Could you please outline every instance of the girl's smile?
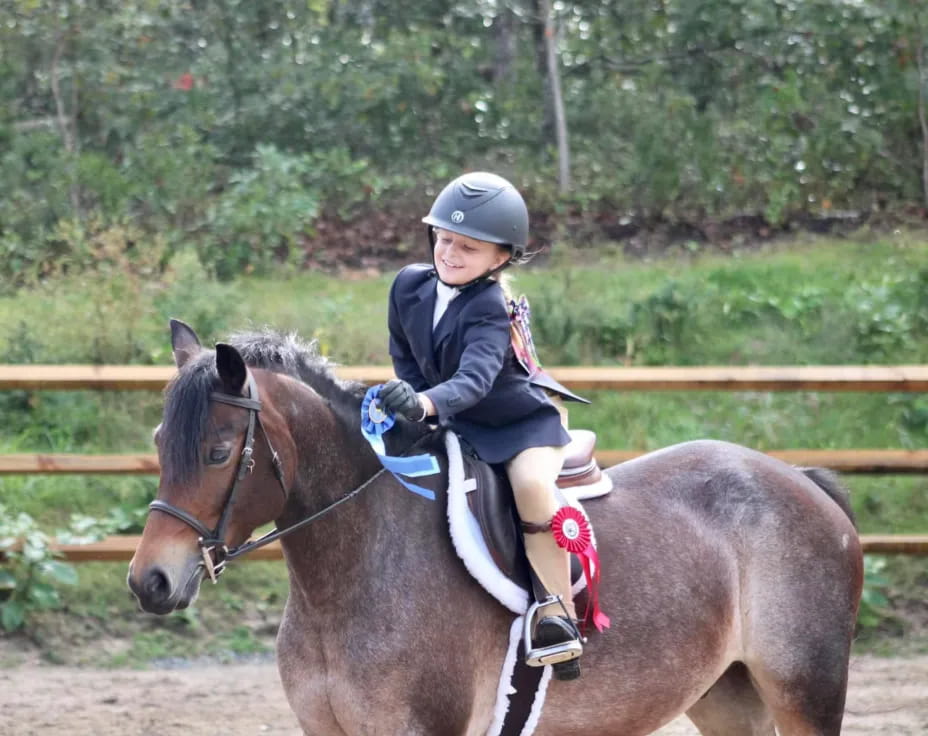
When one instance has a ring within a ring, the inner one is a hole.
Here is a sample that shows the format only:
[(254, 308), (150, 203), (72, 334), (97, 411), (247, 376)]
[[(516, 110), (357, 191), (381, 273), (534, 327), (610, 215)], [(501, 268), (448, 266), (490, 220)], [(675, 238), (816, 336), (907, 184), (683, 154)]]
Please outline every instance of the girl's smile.
[(459, 286), (467, 284), (506, 263), (510, 256), (508, 250), (494, 243), (479, 240), (439, 228), (435, 232), (434, 264), (441, 280), (448, 285)]

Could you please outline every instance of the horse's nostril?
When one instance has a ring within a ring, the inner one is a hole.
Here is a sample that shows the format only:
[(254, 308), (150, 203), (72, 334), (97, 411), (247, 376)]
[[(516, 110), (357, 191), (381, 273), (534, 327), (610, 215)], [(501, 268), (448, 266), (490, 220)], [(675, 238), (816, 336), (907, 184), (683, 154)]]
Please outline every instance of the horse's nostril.
[(145, 575), (142, 587), (143, 592), (147, 599), (155, 601), (159, 601), (168, 597), (170, 593), (170, 583), (167, 575), (159, 568), (154, 568)]

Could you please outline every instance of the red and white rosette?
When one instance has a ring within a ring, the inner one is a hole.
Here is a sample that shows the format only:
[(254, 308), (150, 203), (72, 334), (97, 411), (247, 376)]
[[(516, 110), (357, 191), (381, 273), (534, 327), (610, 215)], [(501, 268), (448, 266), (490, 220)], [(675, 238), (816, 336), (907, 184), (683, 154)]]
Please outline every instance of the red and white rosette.
[(601, 577), (601, 571), (598, 555), (592, 543), (592, 533), (588, 520), (581, 511), (571, 506), (564, 506), (558, 510), (552, 519), (551, 526), (553, 535), (558, 546), (579, 557), (587, 583), (588, 600), (584, 618), (585, 624), (591, 620), (599, 632), (610, 625), (610, 619), (600, 610), (598, 589)]

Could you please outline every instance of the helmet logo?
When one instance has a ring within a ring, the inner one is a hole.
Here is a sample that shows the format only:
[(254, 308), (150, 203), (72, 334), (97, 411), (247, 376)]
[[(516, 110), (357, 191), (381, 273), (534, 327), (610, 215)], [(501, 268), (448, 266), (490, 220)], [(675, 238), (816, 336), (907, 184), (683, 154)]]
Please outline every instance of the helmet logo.
[(450, 217), (451, 221), (456, 224), (460, 224), (464, 219), (464, 213), (459, 210), (455, 210)]

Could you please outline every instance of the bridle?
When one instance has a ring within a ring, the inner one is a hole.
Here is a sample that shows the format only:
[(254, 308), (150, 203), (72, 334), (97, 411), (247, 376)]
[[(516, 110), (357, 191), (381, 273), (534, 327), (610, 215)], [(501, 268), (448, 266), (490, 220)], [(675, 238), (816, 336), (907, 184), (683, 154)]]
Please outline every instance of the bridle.
[(247, 374), (248, 397), (237, 396), (215, 391), (210, 393), (210, 400), (246, 409), (249, 413), (245, 440), (234, 477), (219, 520), (215, 528), (211, 529), (193, 515), (166, 501), (156, 499), (149, 504), (149, 509), (165, 513), (187, 524), (199, 534), (198, 542), (201, 552), (203, 566), (214, 584), (224, 570), (227, 562), (268, 544), (291, 532), (308, 524), (329, 512), (361, 491), (385, 470), (379, 471), (358, 487), (312, 515), (284, 529), (275, 529), (255, 540), (250, 540), (231, 548), (225, 543), (225, 534), (240, 484), (246, 474), (252, 472), (255, 463), (253, 457), (256, 429), (261, 429), (271, 453), (271, 459), (275, 474), (285, 499), (289, 498), (285, 482), (281, 460), (260, 420), (261, 403), (256, 383), (249, 370)]
[(247, 374), (248, 397), (238, 396), (216, 391), (210, 393), (210, 400), (246, 409), (249, 415), (245, 439), (234, 477), (218, 522), (214, 529), (210, 529), (193, 515), (165, 501), (157, 499), (149, 503), (149, 509), (163, 512), (182, 521), (199, 533), (198, 543), (201, 551), (204, 566), (211, 580), (215, 583), (219, 574), (224, 570), (226, 561), (244, 554), (243, 545), (230, 549), (225, 543), (225, 534), (240, 485), (246, 474), (252, 472), (254, 465), (253, 454), (257, 428), (261, 429), (271, 452), (274, 471), (285, 499), (289, 496), (284, 482), (282, 465), (278, 454), (271, 444), (270, 439), (260, 420), (261, 403), (253, 376), (249, 370)]

